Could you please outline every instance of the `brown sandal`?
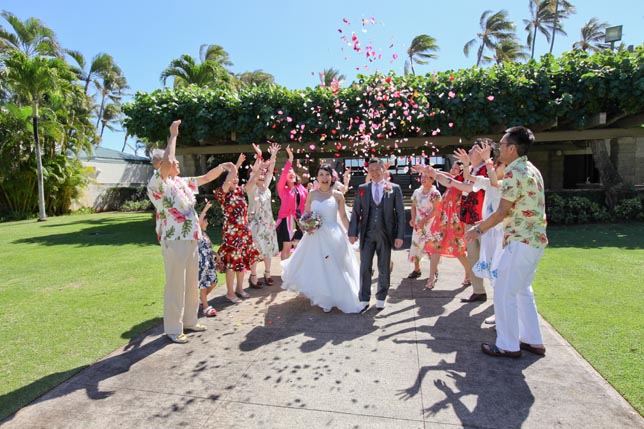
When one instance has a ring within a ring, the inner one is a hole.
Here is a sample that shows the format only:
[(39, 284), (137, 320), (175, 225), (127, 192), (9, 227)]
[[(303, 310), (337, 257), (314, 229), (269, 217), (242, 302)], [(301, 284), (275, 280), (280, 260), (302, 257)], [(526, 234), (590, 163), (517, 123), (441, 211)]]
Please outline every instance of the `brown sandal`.
[(263, 278), (264, 276), (264, 282), (267, 284), (265, 285), (272, 286), (274, 282), (274, 281), (271, 275), (265, 272)]

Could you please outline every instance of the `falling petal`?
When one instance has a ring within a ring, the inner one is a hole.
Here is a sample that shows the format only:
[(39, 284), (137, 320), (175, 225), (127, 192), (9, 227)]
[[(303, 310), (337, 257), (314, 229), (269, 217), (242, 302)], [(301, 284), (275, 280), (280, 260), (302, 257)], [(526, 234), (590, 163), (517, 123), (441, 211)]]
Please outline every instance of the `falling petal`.
[(493, 101), (495, 97), (492, 95), (490, 95), (486, 98), (490, 101)]

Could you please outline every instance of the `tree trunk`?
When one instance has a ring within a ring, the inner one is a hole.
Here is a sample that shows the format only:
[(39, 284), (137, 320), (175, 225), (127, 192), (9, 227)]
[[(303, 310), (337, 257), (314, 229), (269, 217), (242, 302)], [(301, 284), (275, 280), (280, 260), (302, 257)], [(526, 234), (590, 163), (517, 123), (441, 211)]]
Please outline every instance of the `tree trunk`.
[(126, 131), (125, 135), (123, 147), (121, 151), (122, 152), (124, 152), (127, 144), (127, 140), (128, 140), (129, 135)]
[(627, 191), (626, 186), (622, 178), (612, 162), (606, 148), (605, 140), (590, 140), (590, 145), (595, 165), (599, 172), (600, 178), (606, 194), (606, 201), (609, 208), (613, 209), (620, 198)]
[(532, 41), (531, 52), (531, 59), (535, 58), (534, 57), (534, 54), (536, 42), (537, 30), (536, 24), (535, 26), (534, 33)]
[(37, 166), (38, 184), (38, 195), (39, 217), (38, 221), (46, 221), (47, 217), (45, 209), (44, 190), (44, 183), (42, 163), (41, 149), (39, 141), (38, 130), (38, 106), (34, 104), (34, 115), (32, 119), (33, 120), (34, 138), (36, 149)]
[(552, 54), (555, 38), (558, 23), (559, 15), (559, 7), (558, 9), (559, 0), (555, 0), (555, 4), (554, 19), (552, 33), (550, 48), (549, 53)]

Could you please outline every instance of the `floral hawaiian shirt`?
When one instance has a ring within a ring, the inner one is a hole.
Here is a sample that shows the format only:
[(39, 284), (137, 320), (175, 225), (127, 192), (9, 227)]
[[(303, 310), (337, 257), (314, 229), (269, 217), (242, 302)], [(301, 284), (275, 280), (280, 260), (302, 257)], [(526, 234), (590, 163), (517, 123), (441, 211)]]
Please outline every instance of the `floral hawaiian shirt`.
[(507, 245), (511, 241), (518, 241), (536, 248), (544, 248), (547, 244), (546, 227), (545, 196), (542, 176), (539, 171), (532, 163), (528, 161), (525, 155), (515, 160), (506, 167), (501, 190), (501, 198), (513, 203), (510, 213), (504, 220), (504, 235), (503, 246)]
[(195, 195), (198, 191), (198, 185), (197, 178), (193, 177), (184, 178), (178, 177), (162, 179), (158, 170), (155, 172), (148, 184), (148, 195), (156, 210), (156, 217), (157, 221), (156, 228), (158, 240), (197, 240), (201, 238), (201, 230), (194, 207), (196, 201)]

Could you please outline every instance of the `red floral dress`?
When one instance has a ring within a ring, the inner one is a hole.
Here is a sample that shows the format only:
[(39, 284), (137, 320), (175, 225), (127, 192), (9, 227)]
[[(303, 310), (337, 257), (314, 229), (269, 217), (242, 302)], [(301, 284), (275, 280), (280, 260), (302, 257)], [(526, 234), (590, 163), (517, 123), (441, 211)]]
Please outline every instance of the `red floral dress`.
[(250, 269), (252, 265), (262, 259), (259, 249), (254, 244), (250, 228), (248, 226), (248, 210), (241, 186), (238, 186), (233, 189), (225, 193), (221, 188), (216, 189), (214, 195), (215, 199), (221, 204), (224, 218), (224, 223), (222, 231), (222, 243), (218, 251), (218, 257), (221, 262), (219, 267), (221, 272), (228, 270), (239, 272)]
[(466, 251), (466, 246), (464, 237), (465, 227), (464, 223), (460, 219), (462, 192), (455, 188), (449, 188), (444, 194), (438, 211), (430, 228), (430, 238), (425, 245), (425, 249), (429, 255), (436, 254), (448, 257), (457, 257), (465, 255)]

